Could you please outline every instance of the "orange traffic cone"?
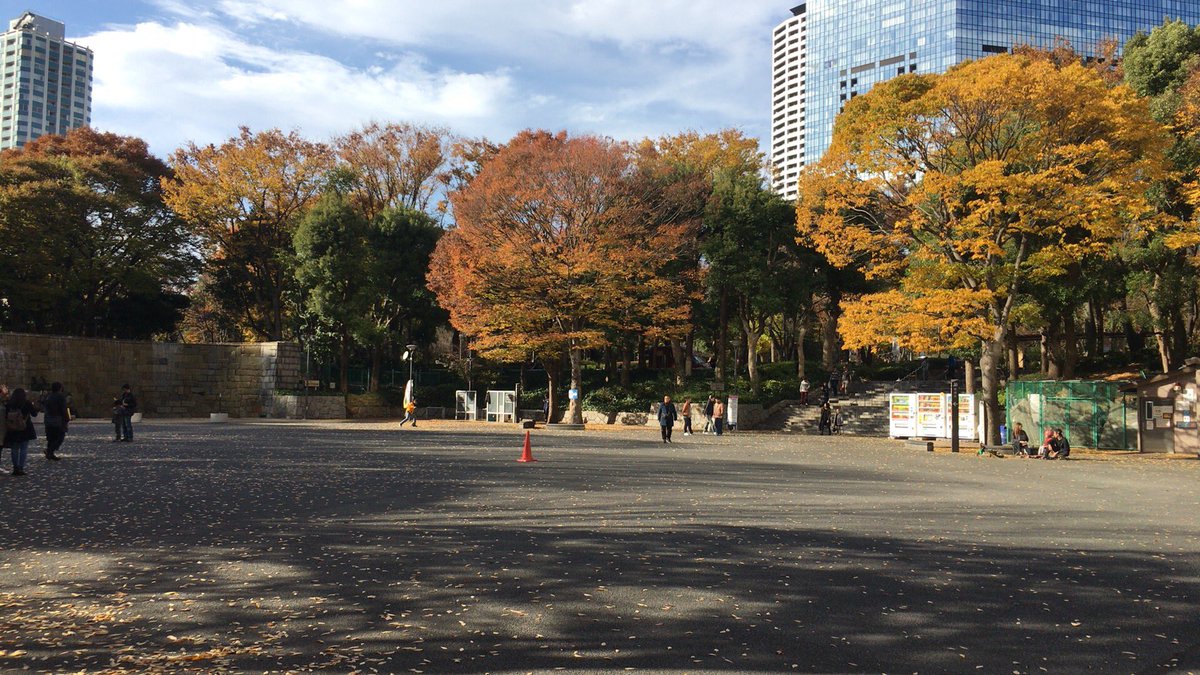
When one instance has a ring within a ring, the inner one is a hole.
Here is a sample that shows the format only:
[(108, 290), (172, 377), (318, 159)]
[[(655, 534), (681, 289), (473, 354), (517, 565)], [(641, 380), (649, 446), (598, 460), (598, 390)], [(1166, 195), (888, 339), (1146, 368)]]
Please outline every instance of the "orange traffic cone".
[(519, 462), (536, 462), (532, 455), (530, 436), (530, 432), (526, 431), (522, 455), (518, 461)]

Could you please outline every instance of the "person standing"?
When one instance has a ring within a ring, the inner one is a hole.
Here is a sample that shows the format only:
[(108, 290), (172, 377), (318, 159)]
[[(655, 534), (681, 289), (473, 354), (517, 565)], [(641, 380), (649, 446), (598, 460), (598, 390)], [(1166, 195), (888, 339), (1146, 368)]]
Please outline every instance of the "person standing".
[(404, 406), (406, 417), (401, 421), (400, 426), (402, 427), (406, 422), (411, 422), (413, 427), (417, 427), (415, 413), (417, 407), (414, 396)]
[(48, 460), (56, 461), (62, 459), (56, 454), (63, 444), (68, 428), (69, 419), (68, 398), (64, 392), (62, 383), (54, 382), (51, 386), (51, 392), (45, 399), (42, 405), (44, 413), (44, 421), (47, 444), (44, 454)]
[(6, 437), (5, 435), (4, 446), (10, 448), (13, 467), (12, 476), (18, 476), (25, 475), (25, 467), (29, 442), (36, 439), (36, 430), (32, 420), (38, 413), (37, 407), (29, 401), (25, 389), (19, 388), (13, 391), (8, 401), (4, 404)]
[(115, 431), (115, 437), (113, 442), (131, 442), (133, 438), (132, 417), (137, 409), (137, 400), (133, 393), (129, 384), (124, 384), (120, 393), (113, 401), (113, 420)]
[(723, 435), (724, 428), (726, 405), (721, 399), (716, 399), (714, 404), (713, 413), (713, 422), (715, 434), (719, 436)]
[(669, 395), (664, 397), (663, 401), (658, 408), (657, 415), (661, 430), (662, 439), (664, 443), (670, 443), (674, 424), (678, 416), (678, 412)]
[(831, 408), (828, 402), (824, 402), (820, 408), (819, 429), (819, 435), (832, 435), (832, 413)]
[(686, 437), (692, 435), (692, 400), (690, 397), (685, 399), (685, 401), (680, 411), (683, 422), (683, 433)]
[(710, 394), (703, 410), (703, 413), (706, 421), (703, 429), (703, 433), (707, 434), (714, 431), (713, 425), (713, 421), (716, 398)]
[(800, 400), (800, 404), (806, 406), (808, 405), (809, 393), (811, 385), (807, 378), (802, 378), (799, 391)]

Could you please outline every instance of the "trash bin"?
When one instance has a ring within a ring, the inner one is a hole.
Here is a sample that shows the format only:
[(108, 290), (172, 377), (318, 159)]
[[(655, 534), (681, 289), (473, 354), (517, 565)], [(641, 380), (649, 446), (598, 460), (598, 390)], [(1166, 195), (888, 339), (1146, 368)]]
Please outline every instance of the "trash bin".
[(1008, 445), (1008, 430), (1006, 425), (1002, 424), (999, 428), (999, 432), (1001, 445)]

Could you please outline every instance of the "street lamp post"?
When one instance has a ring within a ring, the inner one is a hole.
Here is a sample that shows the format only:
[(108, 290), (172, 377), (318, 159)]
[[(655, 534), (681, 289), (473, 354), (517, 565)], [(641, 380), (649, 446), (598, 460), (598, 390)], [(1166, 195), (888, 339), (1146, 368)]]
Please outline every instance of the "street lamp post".
[(413, 382), (414, 368), (413, 363), (415, 356), (415, 352), (417, 345), (413, 344), (409, 344), (405, 346), (407, 350), (406, 356), (409, 362), (410, 368), (409, 378), (407, 390), (406, 405), (410, 399), (411, 400), (415, 398), (413, 394), (415, 387), (415, 383)]

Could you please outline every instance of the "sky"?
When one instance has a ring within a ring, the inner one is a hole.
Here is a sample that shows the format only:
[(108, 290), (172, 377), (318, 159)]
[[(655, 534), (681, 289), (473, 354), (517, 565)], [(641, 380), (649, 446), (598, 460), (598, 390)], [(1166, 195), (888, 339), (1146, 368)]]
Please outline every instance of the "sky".
[(708, 132), (734, 126), (766, 143), (770, 100), (770, 38), (773, 27), (790, 15), (790, 3), (747, 0), (0, 0), (0, 18), (7, 21), (28, 10), (65, 23), (68, 39), (91, 48), (95, 55), (92, 125), (101, 130), (142, 137), (160, 157), (187, 143), (218, 143), (236, 134), (238, 127), (296, 129), (313, 140), (326, 140), (372, 121), (403, 121), (448, 127), (457, 134), (503, 141), (524, 128), (544, 128), (633, 140), (691, 129)]

